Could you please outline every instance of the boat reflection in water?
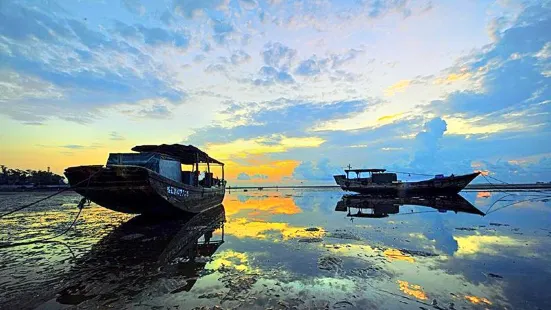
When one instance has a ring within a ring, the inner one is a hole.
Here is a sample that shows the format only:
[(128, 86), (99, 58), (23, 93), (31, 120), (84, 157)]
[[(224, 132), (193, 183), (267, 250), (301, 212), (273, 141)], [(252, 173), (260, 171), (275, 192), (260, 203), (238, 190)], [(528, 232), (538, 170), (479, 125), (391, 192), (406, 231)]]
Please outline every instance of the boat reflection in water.
[(480, 215), (486, 215), (471, 204), (460, 195), (456, 194), (447, 196), (379, 196), (357, 195), (344, 195), (340, 201), (336, 205), (335, 211), (346, 212), (348, 217), (377, 218), (382, 218), (387, 217), (391, 214), (396, 214), (400, 213), (400, 206), (407, 205), (413, 205), (434, 208), (441, 212), (453, 211)]
[[(138, 216), (123, 224), (108, 235), (92, 248), (91, 252), (82, 258), (70, 272), (70, 280), (59, 293), (56, 302), (63, 304), (79, 305), (79, 307), (108, 307), (127, 304), (160, 295), (190, 290), (201, 275), (209, 259), (217, 250), (224, 241), (225, 209), (221, 205), (191, 217), (169, 220), (153, 220)], [(216, 234), (218, 240), (213, 240), (213, 232), (221, 228), (221, 238)]]

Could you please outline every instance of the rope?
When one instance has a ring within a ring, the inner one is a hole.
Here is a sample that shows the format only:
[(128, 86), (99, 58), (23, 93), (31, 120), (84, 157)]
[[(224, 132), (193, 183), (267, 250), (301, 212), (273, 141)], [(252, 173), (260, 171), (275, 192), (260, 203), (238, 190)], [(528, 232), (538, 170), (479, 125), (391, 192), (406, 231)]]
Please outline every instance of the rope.
[(504, 184), (510, 184), (506, 182), (498, 179), (489, 175), (487, 177), (491, 178), (495, 180)]
[(41, 202), (51, 198), (64, 192), (72, 189), (85, 182), (88, 182), (87, 185), (87, 189), (88, 191), (89, 182), (94, 175), (95, 175), (102, 171), (103, 170), (98, 170), (92, 174), (86, 179), (81, 181), (70, 187), (64, 189), (48, 196), (31, 203), (16, 208), (10, 211), (0, 215), (0, 218), (2, 218), (9, 215), (19, 211), (37, 204)]
[(78, 219), (84, 207), (84, 203), (86, 202), (86, 198), (83, 197), (79, 203), (78, 206), (79, 210), (76, 216), (70, 226), (62, 232), (52, 237), (40, 240), (34, 240), (19, 242), (10, 243), (4, 244), (0, 244), (0, 248), (6, 248), (27, 245), (37, 243), (41, 243), (50, 242), (50, 240), (57, 238), (65, 234), (74, 226)]
[(551, 197), (551, 195), (547, 196), (542, 196), (534, 198), (521, 200), (502, 206), (501, 207), (491, 211), (492, 212), (488, 212), (487, 215), (503, 209), (507, 207), (515, 205), (523, 202), (534, 201), (543, 200), (547, 199)]
[[(52, 237), (40, 240), (34, 240), (1, 244), (0, 243), (0, 248), (6, 248), (27, 245), (31, 244), (48, 242), (53, 239), (57, 238), (67, 233), (76, 223), (81, 214), (85, 204), (87, 200), (86, 196), (87, 196), (91, 178), (103, 170), (99, 170), (92, 174), (86, 179), (79, 182), (70, 188), (73, 188), (85, 182), (87, 182), (85, 195), (80, 201), (77, 206), (79, 210), (73, 221), (69, 227), (62, 232)], [(62, 192), (62, 191), (54, 194), (47, 197), (21, 207), (4, 214), (0, 218), (36, 204), (47, 199), (52, 197)]]

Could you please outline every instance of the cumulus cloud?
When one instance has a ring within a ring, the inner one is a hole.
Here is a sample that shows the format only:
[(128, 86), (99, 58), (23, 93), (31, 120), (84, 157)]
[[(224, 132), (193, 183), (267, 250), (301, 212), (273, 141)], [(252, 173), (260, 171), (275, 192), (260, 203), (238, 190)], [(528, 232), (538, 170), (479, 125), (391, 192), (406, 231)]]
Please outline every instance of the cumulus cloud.
[(551, 8), (543, 6), (533, 6), (527, 8), (519, 17), (516, 24), (502, 33), (500, 38), (491, 49), (474, 56), (467, 65), (470, 72), (481, 73), (481, 79), (482, 89), (473, 91), (459, 91), (451, 93), (444, 101), (438, 100), (433, 102), (430, 108), (441, 113), (461, 113), (469, 117), (506, 110), (520, 109), (537, 100), (543, 100), (551, 98), (551, 88), (547, 86), (551, 77), (545, 75), (542, 69), (543, 61), (536, 56), (551, 39), (548, 29), (551, 29)]
[(228, 22), (227, 21), (223, 21), (215, 20), (212, 25), (213, 30), (213, 34), (212, 36), (213, 40), (219, 44), (224, 44), (227, 40), (235, 30), (233, 26)]
[(237, 65), (248, 62), (251, 58), (251, 56), (244, 51), (242, 50), (238, 50), (234, 52), (231, 57), (231, 63), (235, 65)]
[(287, 70), (291, 65), (297, 53), (295, 50), (278, 42), (270, 42), (264, 46), (264, 50), (262, 53), (264, 63), (268, 66), (276, 68), (280, 70)]
[(415, 138), (415, 154), (410, 166), (422, 169), (431, 168), (437, 160), (437, 153), (440, 147), (440, 142), (447, 129), (447, 123), (442, 119), (438, 117), (425, 123), (423, 131), (418, 133)]
[(295, 169), (293, 173), (293, 178), (299, 180), (324, 181), (328, 181), (333, 180), (333, 175), (340, 174), (340, 168), (331, 164), (329, 159), (325, 158), (316, 162), (312, 161), (304, 161), (299, 164)]
[(259, 77), (253, 81), (255, 85), (272, 85), (277, 83), (282, 84), (291, 84), (296, 83), (294, 79), (290, 74), (285, 71), (280, 71), (273, 67), (267, 66), (263, 66), (259, 71)]
[(259, 179), (264, 180), (270, 178), (267, 175), (263, 174), (255, 174), (250, 178), (255, 179)]
[(238, 174), (237, 179), (238, 180), (249, 180), (252, 178), (246, 173), (242, 172)]
[(321, 61), (319, 61), (314, 57), (309, 59), (308, 59), (301, 62), (299, 64), (294, 73), (298, 75), (311, 76), (319, 74), (325, 65), (325, 62)]
[(212, 64), (208, 65), (205, 69), (205, 72), (210, 73), (217, 73), (215, 72), (221, 73), (226, 72), (226, 68), (223, 64), (217, 63), (219, 64)]

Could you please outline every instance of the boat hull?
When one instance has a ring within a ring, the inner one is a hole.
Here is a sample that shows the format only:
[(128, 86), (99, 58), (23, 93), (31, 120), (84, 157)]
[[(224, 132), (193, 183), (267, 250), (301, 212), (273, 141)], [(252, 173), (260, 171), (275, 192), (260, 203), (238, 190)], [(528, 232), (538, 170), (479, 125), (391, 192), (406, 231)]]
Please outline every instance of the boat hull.
[(391, 195), (415, 194), (424, 195), (450, 195), (457, 194), (475, 178), (480, 174), (478, 172), (471, 174), (438, 178), (423, 181), (415, 182), (381, 183), (372, 183), (365, 179), (347, 179), (345, 175), (335, 175), (334, 178), (337, 183), (343, 190), (355, 192), (362, 194)]
[(101, 206), (112, 210), (125, 213), (138, 214), (166, 215), (183, 212), (188, 213), (198, 213), (220, 205), (223, 200), (225, 192), (224, 186), (209, 188), (196, 187), (171, 180), (143, 167), (135, 166), (111, 166), (107, 167), (97, 166), (80, 166), (67, 168), (65, 173), (70, 185), (74, 187), (75, 191), (88, 199)]

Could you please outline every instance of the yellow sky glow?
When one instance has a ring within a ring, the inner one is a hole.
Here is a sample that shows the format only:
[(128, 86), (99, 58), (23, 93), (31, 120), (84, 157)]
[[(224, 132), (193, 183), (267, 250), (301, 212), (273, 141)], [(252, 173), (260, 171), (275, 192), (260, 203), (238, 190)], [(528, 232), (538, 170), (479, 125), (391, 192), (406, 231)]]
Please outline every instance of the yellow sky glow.
[(411, 80), (401, 80), (396, 83), (386, 88), (384, 92), (385, 96), (390, 97), (395, 95), (396, 93), (405, 91), (407, 87), (411, 84)]

